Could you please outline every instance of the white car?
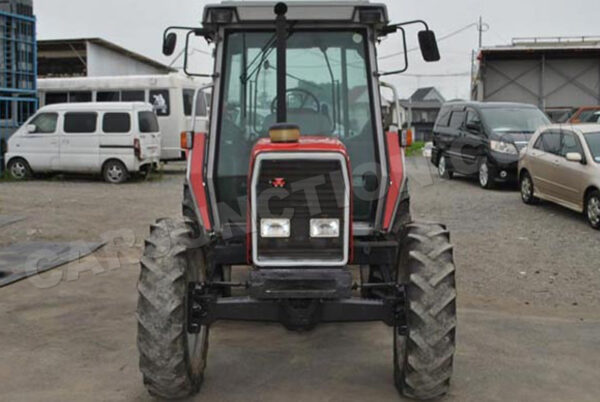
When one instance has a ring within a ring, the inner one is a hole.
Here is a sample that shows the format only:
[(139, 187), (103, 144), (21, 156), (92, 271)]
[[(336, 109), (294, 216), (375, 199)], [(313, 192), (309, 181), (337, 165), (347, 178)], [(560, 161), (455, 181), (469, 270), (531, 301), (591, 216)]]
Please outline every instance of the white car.
[(161, 149), (161, 136), (157, 119), (150, 104), (139, 102), (131, 103), (99, 103), (59, 104), (43, 107), (20, 128), (8, 141), (8, 151), (5, 156), (7, 170), (13, 178), (19, 180), (26, 179), (36, 173), (49, 172), (100, 173), (107, 182), (117, 184), (125, 181), (134, 173), (146, 174), (159, 161)]

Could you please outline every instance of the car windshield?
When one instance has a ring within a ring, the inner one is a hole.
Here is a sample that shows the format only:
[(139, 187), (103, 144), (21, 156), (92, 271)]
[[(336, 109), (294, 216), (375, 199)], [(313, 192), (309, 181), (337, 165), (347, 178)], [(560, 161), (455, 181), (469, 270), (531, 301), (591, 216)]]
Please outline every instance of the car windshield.
[(595, 161), (595, 162), (600, 163), (600, 133), (591, 133), (585, 135), (585, 138), (591, 153)]
[(579, 121), (582, 123), (594, 123), (598, 122), (598, 118), (600, 117), (600, 111), (596, 109), (589, 109), (591, 110), (586, 110), (580, 113), (579, 117)]
[(551, 121), (540, 110), (532, 108), (490, 108), (482, 110), (483, 119), (490, 129), (498, 133), (534, 133), (540, 126), (549, 125)]
[[(316, 135), (338, 138), (347, 148), (353, 169), (357, 173), (354, 189), (360, 191), (365, 166), (377, 163), (372, 99), (370, 90), (366, 31), (350, 30), (305, 31), (297, 30), (290, 33), (287, 40), (287, 60), (286, 85), (287, 121), (299, 125), (302, 136)], [(239, 204), (239, 199), (246, 196), (245, 183), (248, 172), (251, 149), (259, 138), (267, 137), (269, 128), (277, 121), (277, 58), (273, 31), (232, 31), (226, 34), (222, 91), (220, 103), (222, 119), (220, 123), (217, 156), (217, 197), (234, 208)], [(370, 216), (371, 203), (363, 204), (355, 197), (355, 219), (360, 215)], [(236, 189), (236, 194), (226, 194), (232, 188)]]

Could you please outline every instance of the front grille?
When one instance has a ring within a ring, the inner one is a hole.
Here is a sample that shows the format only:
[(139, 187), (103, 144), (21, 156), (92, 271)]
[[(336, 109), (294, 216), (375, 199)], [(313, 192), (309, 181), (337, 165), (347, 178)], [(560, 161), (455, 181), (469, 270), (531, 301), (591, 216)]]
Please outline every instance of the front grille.
[[(333, 262), (343, 260), (345, 253), (346, 225), (345, 225), (347, 209), (346, 190), (342, 162), (338, 159), (308, 159), (274, 160), (268, 159), (261, 162), (257, 172), (256, 190), (256, 227), (260, 229), (260, 220), (266, 218), (289, 218), (291, 225), (290, 238), (262, 238), (259, 230), (256, 237), (258, 262), (282, 262), (288, 263), (312, 261)], [(339, 219), (340, 225), (340, 236), (336, 238), (310, 238), (310, 219), (317, 218)], [(280, 179), (285, 183), (282, 187)]]

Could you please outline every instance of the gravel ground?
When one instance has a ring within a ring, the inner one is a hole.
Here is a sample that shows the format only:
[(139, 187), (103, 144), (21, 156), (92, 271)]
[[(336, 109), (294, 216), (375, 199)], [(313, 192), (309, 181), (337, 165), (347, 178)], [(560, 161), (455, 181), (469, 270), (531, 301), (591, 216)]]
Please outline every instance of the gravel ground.
[[(459, 321), (456, 367), (449, 401), (596, 401), (600, 390), (597, 374), (600, 363), (600, 312), (599, 232), (591, 230), (580, 215), (546, 203), (532, 208), (522, 204), (515, 189), (507, 186), (495, 191), (481, 191), (475, 182), (465, 179), (439, 181), (421, 158), (409, 159), (413, 213), (419, 219), (446, 222), (451, 230), (458, 269)], [(26, 240), (107, 240), (108, 246), (89, 257), (0, 290), (0, 400), (21, 401), (148, 401), (137, 365), (135, 310), (138, 260), (149, 223), (160, 217), (179, 214), (183, 166), (169, 165), (164, 173), (150, 181), (113, 186), (86, 177), (20, 183), (0, 181), (0, 215), (27, 217), (22, 221), (0, 228), (0, 246)], [(218, 323), (212, 328), (207, 381), (197, 400), (218, 401), (281, 401), (293, 398), (297, 401), (390, 401), (398, 398), (392, 383), (390, 329), (381, 324), (322, 325), (309, 334), (289, 333), (277, 324)]]
[[(412, 208), (415, 219), (445, 222), (451, 231), (457, 265), (460, 302), (465, 307), (523, 310), (526, 314), (541, 311), (553, 314), (595, 314), (600, 306), (600, 242), (600, 233), (588, 227), (582, 215), (548, 203), (532, 207), (522, 203), (515, 186), (502, 186), (496, 191), (482, 191), (472, 179), (460, 178), (450, 181), (440, 181), (421, 157), (408, 159), (411, 182)], [(141, 245), (151, 222), (160, 217), (175, 216), (180, 213), (181, 186), (184, 168), (182, 164), (169, 164), (163, 173), (148, 181), (138, 181), (119, 186), (109, 185), (92, 178), (69, 178), (62, 180), (0, 183), (0, 215), (25, 216), (25, 220), (0, 230), (0, 245), (27, 240), (69, 241), (74, 240), (97, 241), (125, 237), (125, 243)]]

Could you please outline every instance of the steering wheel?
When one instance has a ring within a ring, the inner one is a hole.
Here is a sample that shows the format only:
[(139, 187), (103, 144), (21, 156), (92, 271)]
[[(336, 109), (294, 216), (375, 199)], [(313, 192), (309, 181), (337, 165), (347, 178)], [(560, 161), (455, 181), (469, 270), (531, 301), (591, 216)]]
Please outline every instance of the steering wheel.
[[(293, 93), (297, 93), (301, 95), (301, 103), (299, 107), (294, 109), (302, 109), (306, 104), (309, 98), (313, 99), (316, 109), (316, 113), (320, 112), (321, 108), (320, 103), (318, 99), (314, 94), (307, 90), (302, 88), (294, 88), (286, 90), (286, 101), (289, 94)], [(275, 97), (272, 102), (271, 107), (271, 111), (274, 115), (277, 110), (277, 97)]]

